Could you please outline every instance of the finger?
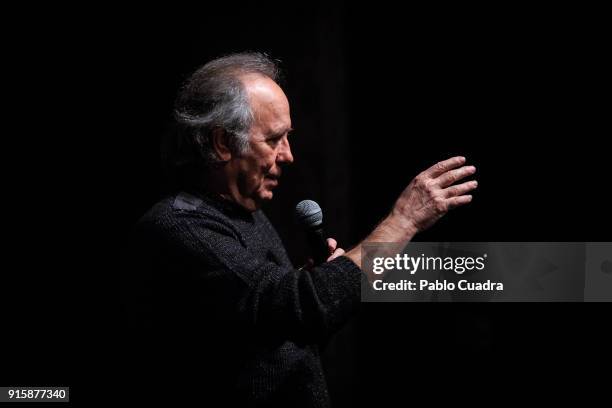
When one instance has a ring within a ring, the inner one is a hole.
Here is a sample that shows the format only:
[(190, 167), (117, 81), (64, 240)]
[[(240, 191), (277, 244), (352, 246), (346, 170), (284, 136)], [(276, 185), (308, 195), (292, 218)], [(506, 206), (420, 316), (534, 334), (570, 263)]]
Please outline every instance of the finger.
[(459, 196), (453, 197), (447, 200), (449, 210), (470, 203), (472, 200), (472, 195), (461, 195), (463, 196)]
[(452, 158), (439, 162), (425, 171), (424, 173), (428, 176), (432, 178), (436, 178), (441, 175), (464, 164), (466, 160), (464, 156), (457, 156)]
[(478, 185), (478, 181), (472, 180), (474, 181), (469, 181), (461, 184), (449, 187), (443, 190), (444, 197), (448, 198), (456, 196), (460, 196), (465, 194), (475, 189)]
[(345, 254), (345, 251), (341, 248), (337, 248), (333, 253), (327, 260), (328, 261), (330, 261), (340, 256)]
[(337, 246), (337, 242), (335, 239), (331, 238), (327, 238), (327, 242), (328, 248), (330, 254), (333, 253)]
[(463, 166), (461, 168), (449, 171), (443, 174), (436, 179), (436, 183), (443, 188), (447, 187), (462, 179), (475, 173), (477, 169), (473, 166)]

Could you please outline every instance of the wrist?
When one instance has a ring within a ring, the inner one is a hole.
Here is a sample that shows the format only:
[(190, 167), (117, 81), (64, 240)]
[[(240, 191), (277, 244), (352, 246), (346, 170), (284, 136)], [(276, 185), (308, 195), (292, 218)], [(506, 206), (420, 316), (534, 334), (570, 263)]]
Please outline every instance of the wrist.
[(410, 241), (418, 231), (418, 230), (413, 221), (404, 217), (390, 213), (381, 223), (379, 227), (384, 231), (385, 238), (390, 238), (383, 241), (385, 242), (399, 242)]

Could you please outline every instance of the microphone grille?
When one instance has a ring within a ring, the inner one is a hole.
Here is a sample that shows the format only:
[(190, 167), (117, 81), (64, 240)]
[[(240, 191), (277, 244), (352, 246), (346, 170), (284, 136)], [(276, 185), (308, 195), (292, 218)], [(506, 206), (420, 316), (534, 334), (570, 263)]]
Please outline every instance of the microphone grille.
[(295, 212), (295, 217), (298, 222), (304, 226), (309, 227), (313, 227), (321, 225), (323, 217), (321, 208), (315, 201), (311, 200), (303, 200), (296, 205)]

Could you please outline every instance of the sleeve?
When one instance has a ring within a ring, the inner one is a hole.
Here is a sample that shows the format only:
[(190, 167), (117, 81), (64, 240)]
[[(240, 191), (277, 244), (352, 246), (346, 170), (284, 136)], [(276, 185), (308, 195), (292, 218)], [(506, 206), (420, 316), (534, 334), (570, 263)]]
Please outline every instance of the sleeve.
[(314, 342), (324, 340), (347, 321), (359, 306), (362, 281), (366, 276), (349, 258), (342, 256), (307, 271), (280, 266), (260, 254), (251, 253), (239, 235), (229, 226), (220, 221), (183, 213), (182, 216), (167, 224), (164, 228), (174, 246), (180, 253), (181, 265), (189, 265), (188, 296), (197, 297), (197, 307), (209, 316), (213, 311), (216, 318), (238, 324), (246, 331), (301, 342)]

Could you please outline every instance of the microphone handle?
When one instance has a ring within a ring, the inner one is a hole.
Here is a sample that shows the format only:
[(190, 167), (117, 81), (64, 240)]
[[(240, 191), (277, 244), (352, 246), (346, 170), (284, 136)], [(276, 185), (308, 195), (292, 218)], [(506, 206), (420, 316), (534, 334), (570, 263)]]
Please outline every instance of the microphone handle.
[(325, 235), (323, 225), (309, 229), (307, 234), (308, 244), (310, 246), (311, 252), (315, 265), (317, 265), (325, 262), (330, 255), (329, 252), (327, 242)]

